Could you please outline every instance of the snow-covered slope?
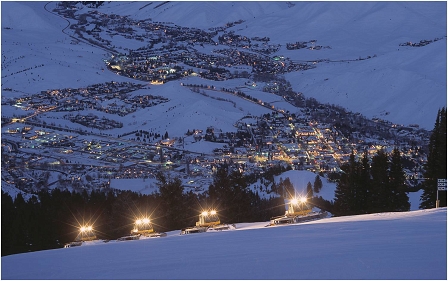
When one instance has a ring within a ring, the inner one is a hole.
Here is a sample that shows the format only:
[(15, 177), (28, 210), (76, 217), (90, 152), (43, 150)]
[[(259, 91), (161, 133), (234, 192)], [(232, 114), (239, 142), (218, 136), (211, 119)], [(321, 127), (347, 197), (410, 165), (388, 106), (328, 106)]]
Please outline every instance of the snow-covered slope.
[[(267, 2), (263, 1), (235, 2), (126, 2), (110, 1), (98, 8), (100, 12), (125, 15), (137, 19), (148, 19), (207, 30), (211, 27), (221, 27), (227, 23), (244, 20), (227, 30), (250, 37), (270, 37), (269, 44), (280, 44), (280, 50), (275, 55), (282, 55), (293, 60), (306, 60), (329, 59), (328, 63), (318, 63), (316, 69), (290, 73), (284, 76), (291, 82), (293, 90), (303, 92), (306, 97), (314, 97), (324, 103), (338, 104), (368, 117), (379, 117), (402, 125), (417, 124), (427, 129), (432, 129), (437, 110), (447, 104), (446, 69), (446, 2)], [(48, 89), (81, 87), (107, 81), (131, 81), (106, 70), (102, 60), (108, 56), (105, 51), (76, 41), (61, 31), (68, 25), (68, 21), (43, 9), (47, 2), (2, 2), (2, 88), (11, 88), (19, 92), (34, 93)], [(286, 50), (286, 43), (316, 40), (316, 45), (329, 46), (320, 50)], [(218, 114), (214, 116), (213, 111), (204, 103), (199, 112), (208, 118), (213, 117), (224, 123), (235, 120)], [(423, 47), (399, 47), (400, 43), (430, 40), (443, 38)], [(369, 57), (370, 59), (346, 62), (334, 62), (342, 60), (352, 60)], [(171, 85), (161, 86), (161, 92), (171, 90)], [(47, 8), (51, 10), (56, 4), (50, 3)], [(89, 10), (85, 6), (78, 13)], [(195, 121), (186, 118), (184, 123)], [(196, 112), (198, 107), (192, 107), (192, 111)], [(2, 91), (2, 95), (10, 94)]]
[(265, 228), (266, 222), (237, 224), (237, 230), (212, 233), (193, 234), (180, 236), (178, 231), (170, 232), (167, 237), (133, 241), (103, 243), (94, 245), (21, 254), (1, 257), (2, 279), (184, 279), (302, 279), (306, 280), (319, 279), (423, 279), (427, 280), (438, 279), (447, 280), (447, 208), (440, 208), (400, 213), (385, 213), (324, 219), (317, 221), (300, 224)]
[[(236, 33), (248, 36), (270, 37), (270, 43), (283, 45), (278, 53), (294, 60), (305, 60), (328, 59), (332, 61), (347, 60), (376, 56), (374, 59), (354, 62), (320, 64), (316, 69), (299, 73), (291, 73), (285, 76), (293, 83), (293, 88), (324, 103), (339, 104), (353, 111), (362, 113), (369, 117), (377, 117), (404, 125), (417, 124), (428, 129), (432, 128), (437, 110), (447, 104), (446, 67), (446, 15), (447, 9), (446, 2), (272, 2), (170, 2), (157, 7), (157, 1), (149, 5), (145, 2), (126, 5), (119, 3), (107, 5), (105, 11), (120, 10), (122, 14), (141, 19), (150, 18), (155, 21), (169, 21), (179, 25), (206, 29), (241, 20), (245, 22), (230, 29)], [(318, 51), (302, 50), (286, 50), (285, 44), (299, 41), (314, 40), (320, 45), (332, 48)], [(422, 48), (400, 47), (400, 43), (430, 40), (439, 37), (445, 38)]]
[[(2, 1), (1, 6), (1, 37), (2, 65), (1, 69), (2, 83), (2, 89), (11, 88), (17, 91), (11, 93), (17, 95), (23, 93), (34, 94), (44, 90), (83, 87), (94, 84), (115, 81), (130, 81), (125, 78), (104, 70), (105, 66), (103, 60), (106, 56), (106, 52), (82, 43), (77, 42), (62, 32), (68, 25), (68, 21), (45, 10), (45, 2), (18, 2)], [(9, 96), (11, 92), (2, 91), (2, 96)]]

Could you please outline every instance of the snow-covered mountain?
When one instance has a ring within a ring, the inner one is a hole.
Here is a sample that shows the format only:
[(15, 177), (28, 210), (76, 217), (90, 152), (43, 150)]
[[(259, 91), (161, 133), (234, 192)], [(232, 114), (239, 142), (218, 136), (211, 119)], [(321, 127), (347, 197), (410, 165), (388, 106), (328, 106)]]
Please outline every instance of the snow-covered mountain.
[[(309, 60), (328, 59), (332, 61), (347, 60), (377, 56), (373, 59), (355, 62), (344, 62), (323, 64), (310, 71), (293, 72), (286, 75), (296, 91), (302, 92), (309, 97), (314, 97), (324, 103), (337, 104), (370, 117), (377, 117), (401, 124), (417, 124), (428, 129), (432, 129), (435, 113), (439, 107), (445, 106), (447, 89), (446, 82), (446, 14), (447, 8), (445, 2), (299, 2), (231, 2), (170, 2), (156, 7), (158, 3), (110, 4), (103, 8), (108, 12), (118, 11), (122, 14), (138, 19), (150, 18), (156, 21), (170, 21), (179, 25), (205, 29), (224, 25), (229, 22), (244, 20), (243, 24), (233, 27), (234, 33), (249, 36), (269, 37), (272, 43), (283, 45), (277, 53), (295, 60)], [(285, 50), (286, 42), (317, 40), (318, 45), (329, 46), (332, 48), (316, 51)], [(401, 43), (432, 39), (444, 36), (445, 39), (422, 48), (399, 47)]]
[(169, 232), (167, 237), (130, 241), (95, 243), (72, 248), (51, 250), (6, 256), (1, 259), (1, 279), (147, 279), (192, 279), (196, 280), (211, 279), (241, 279), (245, 280), (286, 279), (306, 280), (325, 279), (329, 280), (342, 279), (350, 280), (375, 279), (431, 280), (436, 279), (447, 280), (447, 208), (435, 209), (398, 213), (387, 213), (331, 218), (294, 225), (271, 227), (264, 227), (268, 222), (237, 224), (237, 230), (208, 233), (179, 235), (179, 231)]
[[(307, 71), (292, 72), (285, 75), (295, 91), (301, 92), (307, 97), (314, 97), (320, 102), (340, 105), (352, 111), (406, 125), (417, 124), (426, 129), (432, 129), (437, 110), (446, 104), (446, 2), (256, 2), (116, 2), (106, 2), (97, 9), (101, 12), (125, 15), (137, 20), (149, 19), (162, 22), (171, 22), (177, 25), (205, 29), (224, 26), (228, 22), (245, 21), (227, 29), (243, 36), (269, 37), (272, 44), (280, 44), (280, 48), (275, 54), (299, 61), (328, 60)], [(60, 31), (68, 25), (67, 21), (46, 11), (44, 2), (2, 2), (2, 88), (10, 88), (27, 93), (62, 87), (82, 87), (90, 84), (108, 81), (130, 81), (104, 70), (103, 59), (107, 56), (106, 52), (88, 45), (75, 43), (73, 39)], [(286, 50), (286, 42), (317, 40), (315, 44), (331, 47), (318, 50)], [(404, 43), (436, 39), (443, 38), (423, 47), (399, 46)], [(160, 90), (170, 92), (173, 86), (169, 83)], [(47, 7), (50, 11), (56, 4), (51, 2)], [(90, 9), (84, 6), (78, 12)], [(216, 119), (224, 119), (217, 114)], [(211, 114), (204, 112), (205, 117)]]

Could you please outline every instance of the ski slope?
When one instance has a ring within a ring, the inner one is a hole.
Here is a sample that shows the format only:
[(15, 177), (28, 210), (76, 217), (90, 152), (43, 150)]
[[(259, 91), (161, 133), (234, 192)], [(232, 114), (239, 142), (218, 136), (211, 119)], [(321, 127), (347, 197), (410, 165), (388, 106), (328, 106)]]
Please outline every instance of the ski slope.
[(447, 208), (440, 208), (399, 213), (386, 213), (330, 218), (294, 225), (271, 227), (264, 227), (267, 222), (237, 224), (237, 230), (185, 235), (179, 235), (179, 231), (169, 232), (167, 237), (141, 240), (103, 243), (65, 249), (57, 249), (2, 257), (2, 279), (185, 279), (201, 280), (206, 279), (350, 279), (440, 279), (447, 280)]

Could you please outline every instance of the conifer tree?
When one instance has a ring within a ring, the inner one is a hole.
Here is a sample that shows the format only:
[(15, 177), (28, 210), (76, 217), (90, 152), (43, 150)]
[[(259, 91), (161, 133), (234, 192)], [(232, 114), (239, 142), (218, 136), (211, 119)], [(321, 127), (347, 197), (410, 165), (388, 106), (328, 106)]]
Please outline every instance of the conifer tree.
[(158, 173), (157, 177), (159, 181), (157, 185), (159, 186), (160, 197), (161, 201), (160, 204), (160, 208), (164, 217), (165, 226), (170, 230), (177, 229), (181, 228), (185, 226), (184, 198), (183, 194), (184, 188), (181, 180), (177, 177), (173, 178), (167, 177), (162, 173)]
[(213, 183), (209, 187), (208, 193), (210, 202), (208, 207), (213, 207), (219, 209), (220, 213), (225, 212), (228, 207), (229, 202), (228, 201), (231, 192), (230, 188), (231, 184), (229, 176), (228, 165), (222, 165), (218, 167), (218, 168), (213, 178)]
[(231, 189), (229, 201), (229, 205), (228, 219), (234, 222), (242, 222), (251, 216), (251, 196), (250, 192), (247, 188), (247, 184), (243, 176), (239, 170), (236, 170), (231, 172), (229, 176), (231, 183)]
[(309, 199), (313, 197), (313, 187), (311, 183), (312, 182), (308, 182), (306, 188), (307, 192), (306, 197)]
[(272, 187), (275, 188), (276, 188), (278, 194), (279, 194), (284, 197), (289, 197), (290, 195), (285, 189), (284, 187), (283, 178), (280, 177), (278, 184), (276, 184), (274, 180)]
[(287, 198), (290, 198), (295, 196), (295, 189), (288, 176), (283, 182), (283, 187), (286, 193)]
[(314, 186), (313, 184), (314, 189), (314, 193), (319, 193), (322, 188), (323, 185), (319, 175), (316, 175), (314, 182)]
[(392, 211), (392, 193), (389, 188), (388, 161), (387, 155), (384, 150), (381, 149), (376, 152), (378, 153), (372, 158), (371, 170), (372, 184), (372, 194), (371, 199), (372, 205), (370, 209), (371, 212), (377, 212)]
[(21, 252), (25, 252), (29, 250), (28, 246), (30, 243), (30, 235), (28, 227), (27, 229), (27, 224), (30, 220), (30, 215), (27, 208), (26, 203), (21, 193), (18, 193), (14, 201), (14, 207), (16, 211), (16, 217), (11, 226), (14, 230), (14, 234), (13, 234), (15, 238), (13, 242), (12, 247), (14, 248), (14, 252), (20, 253)]
[[(425, 172), (424, 174), (425, 180), (423, 184), (423, 192), (420, 199), (420, 209), (434, 208), (437, 196), (437, 179), (447, 179), (447, 121), (446, 108), (444, 107), (439, 109), (433, 131), (430, 137), (428, 158), (425, 167)], [(447, 191), (439, 191), (440, 206), (443, 207), (447, 206)]]
[(1, 255), (3, 256), (8, 255), (14, 253), (14, 249), (13, 244), (15, 244), (15, 239), (16, 239), (15, 235), (14, 230), (11, 226), (16, 218), (16, 212), (14, 206), (13, 198), (6, 193), (4, 193), (2, 189), (1, 194), (1, 222), (2, 220), (1, 235), (2, 239), (1, 246)]
[(372, 193), (371, 188), (370, 165), (367, 151), (364, 151), (362, 160), (361, 160), (358, 189), (357, 195), (358, 209), (361, 214), (369, 213), (369, 209), (371, 204), (371, 199)]
[(393, 211), (409, 211), (410, 207), (409, 198), (406, 192), (407, 188), (405, 181), (406, 180), (401, 161), (401, 157), (399, 149), (395, 148), (392, 153), (390, 162), (389, 177), (389, 187), (393, 194)]
[(335, 214), (340, 215), (351, 215), (359, 213), (356, 207), (357, 203), (356, 189), (357, 167), (360, 164), (355, 161), (355, 157), (353, 153), (350, 156), (349, 162), (342, 165), (341, 168), (342, 172), (335, 191), (335, 197), (334, 208)]

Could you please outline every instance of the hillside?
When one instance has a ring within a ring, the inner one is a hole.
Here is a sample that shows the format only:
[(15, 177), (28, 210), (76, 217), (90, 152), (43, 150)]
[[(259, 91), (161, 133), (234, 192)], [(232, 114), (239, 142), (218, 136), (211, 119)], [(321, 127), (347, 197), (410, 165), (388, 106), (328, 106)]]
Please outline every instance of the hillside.
[[(148, 194), (154, 191), (155, 172), (162, 166), (177, 176), (181, 176), (185, 186), (205, 191), (212, 179), (211, 166), (230, 160), (244, 163), (245, 174), (263, 172), (267, 165), (258, 162), (255, 150), (260, 142), (277, 157), (273, 163), (284, 156), (283, 152), (292, 148), (285, 159), (291, 163), (299, 163), (307, 176), (305, 181), (294, 171), (291, 177), (297, 189), (302, 189), (317, 171), (316, 166), (332, 163), (328, 170), (337, 170), (338, 160), (348, 156), (356, 143), (335, 142), (342, 131), (330, 123), (322, 127), (327, 121), (339, 122), (329, 114), (313, 128), (308, 121), (314, 118), (310, 113), (319, 110), (295, 106), (291, 99), (266, 89), (278, 82), (256, 81), (254, 68), (260, 61), (240, 62), (238, 58), (254, 55), (264, 64), (282, 69), (276, 77), (288, 85), (295, 96), (314, 98), (323, 104), (333, 104), (365, 115), (371, 126), (379, 128), (372, 118), (387, 120), (382, 131), (393, 136), (386, 141), (379, 132), (368, 132), (357, 145), (358, 152), (386, 145), (389, 152), (399, 137), (404, 136), (402, 151), (415, 166), (407, 167), (407, 176), (421, 177), (421, 166), (427, 158), (417, 146), (426, 146), (429, 134), (416, 128), (432, 130), (437, 110), (446, 104), (446, 2), (230, 2), (129, 2), (111, 1), (94, 8), (79, 3), (72, 6), (57, 2), (16, 2), (6, 1), (2, 4), (2, 100), (1, 113), (4, 121), (26, 115), (33, 118), (32, 129), (25, 134), (16, 134), (28, 126), (14, 121), (2, 127), (2, 149), (10, 157), (9, 166), (2, 169), (2, 189), (13, 196), (20, 192), (28, 199), (38, 189), (37, 184), (43, 182), (51, 189), (57, 186), (72, 190), (73, 176), (79, 176), (78, 186), (87, 189), (110, 187), (120, 189), (124, 188)], [(109, 67), (112, 55), (133, 53), (147, 49), (147, 59), (157, 62), (173, 53), (182, 59), (161, 62), (155, 69), (169, 72), (184, 68), (188, 74), (161, 84), (125, 76)], [(333, 143), (320, 143), (316, 152), (313, 139), (305, 141), (292, 133), (300, 130), (331, 132)], [(225, 59), (220, 79), (206, 79), (206, 71), (215, 67), (214, 61), (194, 61), (195, 56)], [(161, 153), (158, 146), (166, 134), (176, 142), (170, 154), (164, 151), (167, 159), (157, 160)], [(296, 115), (298, 119), (274, 130), (276, 119), (285, 111)], [(55, 140), (73, 139), (70, 150), (48, 144)], [(412, 211), (417, 209), (421, 192), (409, 193)], [(212, 143), (203, 139), (210, 127), (221, 140)], [(198, 36), (188, 40), (175, 37), (173, 30), (179, 28), (181, 35), (192, 32)], [(319, 194), (329, 201), (334, 197), (334, 185)], [(191, 168), (200, 175), (187, 175), (181, 171), (192, 158)], [(152, 97), (155, 101), (142, 107), (135, 106), (142, 97)], [(115, 122), (116, 127), (90, 126), (104, 120)], [(219, 151), (235, 147), (235, 141), (240, 143), (235, 153), (225, 155)], [(128, 114), (117, 115), (118, 108), (127, 106)], [(277, 117), (263, 120), (257, 118), (275, 112)], [(114, 93), (124, 89), (126, 99), (121, 99)], [(91, 142), (99, 142), (97, 151), (90, 151)], [(138, 130), (148, 131), (145, 138), (135, 135)], [(261, 134), (258, 124), (271, 128)], [(90, 166), (90, 172), (79, 170), (77, 166)], [(415, 126), (397, 129), (394, 123)], [(233, 41), (242, 39), (250, 45), (239, 45)], [(75, 121), (74, 114), (91, 122)], [(130, 179), (130, 173), (146, 175)], [(268, 197), (270, 192), (260, 190), (261, 196)], [(131, 167), (122, 176), (122, 166)], [(17, 183), (24, 183), (33, 188), (27, 189)], [(260, 189), (260, 181), (250, 187)], [(202, 36), (208, 37), (205, 41), (196, 42)], [(181, 49), (171, 52), (173, 44)], [(118, 158), (119, 150), (128, 151)], [(243, 92), (247, 97), (238, 96), (237, 91)], [(356, 121), (349, 120), (349, 130)], [(184, 85), (206, 85), (201, 88)], [(52, 93), (63, 93), (60, 99)], [(120, 84), (121, 90), (110, 86)], [(49, 166), (55, 168), (46, 175)], [(297, 67), (283, 69), (285, 65)]]
[[(220, 2), (213, 5), (198, 3), (168, 3), (158, 8), (153, 5), (146, 6), (137, 12), (123, 12), (139, 19), (148, 18), (161, 21), (172, 21), (177, 24), (203, 28), (219, 26), (242, 19), (244, 23), (232, 28), (236, 33), (248, 36), (268, 36), (272, 43), (283, 45), (276, 54), (296, 60), (309, 60), (328, 59), (334, 63), (321, 64), (315, 69), (298, 73), (293, 72), (286, 75), (295, 90), (324, 103), (337, 104), (370, 117), (377, 117), (401, 124), (417, 124), (428, 129), (432, 129), (434, 112), (442, 106), (446, 105), (446, 48), (446, 3), (434, 2), (429, 5), (419, 2), (352, 2), (340, 3), (297, 2), (292, 4), (284, 2)], [(332, 48), (317, 51), (303, 50), (286, 50), (285, 44), (290, 42), (316, 40), (318, 44)], [(444, 36), (444, 40), (419, 48), (399, 47), (401, 43), (432, 39)], [(375, 59), (353, 62), (337, 62), (341, 60), (354, 60), (376, 55)], [(230, 11), (223, 14), (219, 11)], [(180, 10), (182, 15), (178, 17)]]
[(237, 224), (237, 230), (212, 233), (193, 234), (180, 236), (178, 231), (169, 232), (167, 237), (132, 241), (102, 243), (65, 249), (60, 249), (13, 255), (1, 258), (2, 279), (177, 279), (259, 279), (297, 279), (301, 280), (328, 279), (388, 279), (427, 280), (447, 278), (447, 234), (446, 230), (447, 216), (446, 208), (398, 213), (385, 213), (324, 219), (295, 225), (264, 227), (267, 222)]
[[(297, 137), (285, 138), (294, 131), (290, 123), (278, 129), (273, 129), (276, 120), (271, 120), (269, 134), (255, 141), (253, 125), (263, 124), (257, 117), (275, 112), (289, 112), (298, 116), (311, 131), (332, 129), (309, 126), (310, 110), (298, 107), (279, 93), (275, 94), (264, 89), (270, 83), (256, 81), (254, 68), (258, 61), (244, 63), (235, 59), (255, 54), (274, 66), (301, 66), (280, 72), (278, 76), (290, 85), (292, 91), (306, 98), (314, 98), (324, 104), (334, 104), (365, 115), (367, 119), (377, 118), (415, 128), (432, 129), (437, 110), (447, 104), (446, 67), (446, 2), (440, 2), (209, 2), (105, 2), (96, 9), (80, 4), (64, 9), (64, 4), (56, 2), (6, 2), (2, 4), (2, 98), (1, 115), (6, 119), (24, 115), (38, 115), (31, 131), (24, 135), (15, 134), (26, 125), (13, 122), (2, 128), (2, 148), (11, 158), (10, 165), (2, 170), (2, 189), (14, 196), (19, 192), (27, 193), (26, 199), (41, 186), (71, 188), (74, 176), (78, 176), (80, 188), (90, 189), (106, 187), (131, 189), (143, 193), (154, 192), (154, 174), (162, 166), (183, 178), (183, 183), (204, 191), (211, 182), (211, 165), (230, 159), (245, 162), (246, 174), (261, 172), (265, 164), (253, 163), (247, 165), (259, 143), (265, 141), (265, 147), (278, 157), (287, 149), (283, 144), (293, 144), (295, 151), (288, 155), (287, 161), (298, 163), (301, 157), (306, 160), (300, 168), (308, 171), (296, 171), (277, 176), (276, 180), (290, 175), (295, 187), (302, 190), (317, 170), (315, 166), (331, 160), (331, 170), (336, 170), (336, 159), (346, 157), (353, 145), (332, 142), (338, 153), (327, 143), (321, 143), (322, 150), (314, 153), (314, 144), (299, 148)], [(139, 49), (148, 50), (148, 60), (156, 60), (181, 51), (171, 51), (172, 44), (184, 51), (180, 59), (161, 64), (160, 71), (189, 68), (190, 74), (163, 84), (124, 76), (108, 67), (112, 53), (130, 54)], [(204, 136), (209, 128), (216, 129), (216, 136), (246, 131), (240, 141), (240, 150), (231, 155), (219, 155), (219, 150), (228, 149), (228, 143), (199, 140), (186, 132), (196, 130)], [(201, 77), (202, 71), (215, 66), (190, 63), (198, 55), (225, 59), (224, 74), (248, 72), (249, 77), (238, 78), (217, 74), (218, 80)], [(141, 139), (134, 133), (139, 130), (166, 135), (177, 141), (167, 161), (157, 161), (161, 137), (147, 136)], [(428, 134), (417, 134), (403, 148), (416, 166), (408, 167), (408, 175), (419, 172), (426, 155), (411, 150), (409, 143), (425, 144)], [(107, 84), (135, 85), (123, 101), (116, 96), (104, 98), (105, 94), (119, 90), (105, 88), (82, 96), (86, 89)], [(170, 27), (209, 36), (210, 41), (196, 42), (197, 38), (175, 42)], [(48, 137), (65, 140), (73, 137), (73, 150), (50, 146), (46, 135), (54, 132), (58, 133)], [(383, 137), (370, 134), (363, 140), (365, 148), (384, 145)], [(130, 105), (136, 111), (119, 117), (109, 109)], [(202, 156), (190, 167), (200, 175), (191, 176), (179, 171), (186, 168), (186, 161)], [(139, 166), (127, 174), (146, 174), (135, 179), (123, 178), (121, 168)], [(394, 131), (395, 125), (387, 124), (386, 132), (401, 136), (414, 128)], [(155, 102), (143, 107), (136, 106), (138, 98), (151, 96)], [(86, 143), (100, 141), (98, 155), (92, 156)], [(89, 126), (103, 120), (119, 122), (116, 127)], [(329, 200), (334, 199), (333, 184), (320, 195)], [(420, 193), (411, 193), (411, 209), (417, 209)], [(74, 114), (84, 118), (98, 118), (88, 124), (72, 119)], [(57, 101), (52, 94), (65, 91), (71, 93)], [(44, 124), (52, 124), (51, 132), (38, 132)], [(29, 180), (34, 190), (24, 188), (18, 184)], [(235, 45), (236, 38), (243, 38), (248, 46)], [(91, 172), (77, 170), (77, 166), (90, 166)], [(88, 103), (82, 110), (72, 105), (80, 102)], [(389, 138), (388, 149), (397, 143), (396, 138)], [(130, 152), (117, 160), (120, 149)], [(290, 44), (306, 45), (306, 48), (289, 48)], [(243, 98), (234, 93), (239, 90), (251, 98)], [(141, 27), (144, 23), (151, 23), (154, 30)], [(111, 18), (124, 20), (120, 22), (105, 23)], [(53, 110), (51, 102), (57, 102), (59, 110)], [(200, 89), (184, 85), (206, 85)], [(254, 190), (262, 184), (257, 182), (250, 187)], [(268, 197), (269, 191), (260, 192), (261, 196)], [(48, 166), (54, 167), (47, 177)], [(26, 106), (19, 97), (29, 102)], [(170, 170), (169, 164), (178, 165)]]
[[(290, 81), (294, 90), (301, 92), (307, 97), (313, 97), (323, 103), (338, 104), (352, 111), (364, 114), (369, 118), (377, 117), (401, 124), (418, 124), (424, 128), (431, 129), (438, 109), (446, 104), (446, 2), (324, 2), (169, 2), (165, 4), (154, 2), (112, 2), (101, 5), (97, 11), (128, 16), (136, 20), (150, 19), (154, 21), (171, 22), (177, 25), (205, 29), (223, 26), (227, 23), (243, 20), (243, 24), (238, 24), (228, 29), (243, 36), (270, 37), (270, 44), (280, 44), (280, 49), (271, 56), (279, 55), (298, 61), (329, 60), (312, 70), (288, 73), (284, 76)], [(105, 51), (76, 41), (61, 32), (69, 22), (44, 10), (44, 3), (12, 2), (2, 2), (2, 88), (13, 88), (17, 93), (30, 93), (63, 87), (84, 87), (90, 84), (106, 81), (130, 81), (104, 70), (103, 59), (109, 57)], [(316, 40), (316, 45), (331, 47), (313, 51), (308, 49), (288, 50), (284, 47), (287, 42)], [(422, 47), (403, 47), (398, 44), (443, 38), (444, 39)], [(172, 86), (166, 84), (161, 91), (169, 92)], [(123, 44), (124, 40), (112, 39), (115, 44)], [(135, 47), (135, 43), (127, 40), (124, 44)], [(85, 12), (90, 8), (82, 7), (77, 13)], [(47, 8), (53, 8), (55, 3), (50, 3)], [(357, 60), (368, 56), (372, 59)], [(210, 112), (204, 112), (204, 116), (210, 116)], [(218, 122), (224, 118), (217, 116)], [(27, 70), (36, 67), (35, 71)]]

